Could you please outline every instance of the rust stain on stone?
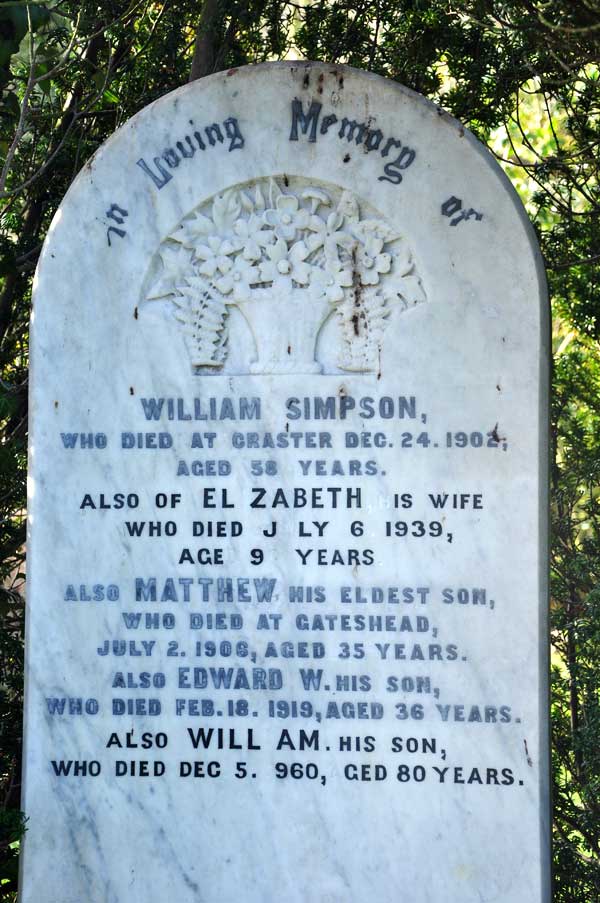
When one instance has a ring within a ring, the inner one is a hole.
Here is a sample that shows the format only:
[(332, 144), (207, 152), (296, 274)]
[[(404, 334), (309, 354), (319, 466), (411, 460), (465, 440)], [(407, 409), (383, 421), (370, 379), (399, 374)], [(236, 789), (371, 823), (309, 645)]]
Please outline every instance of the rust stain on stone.
[(492, 430), (488, 434), (496, 443), (500, 443), (506, 440), (506, 436), (500, 436), (498, 430), (498, 423), (496, 423)]
[(363, 288), (361, 283), (360, 274), (357, 267), (356, 250), (356, 245), (352, 251), (352, 285), (354, 296), (354, 305), (355, 311), (351, 319), (353, 326), (355, 335), (359, 337), (360, 331), (360, 321), (365, 319), (364, 313), (361, 308), (363, 293)]

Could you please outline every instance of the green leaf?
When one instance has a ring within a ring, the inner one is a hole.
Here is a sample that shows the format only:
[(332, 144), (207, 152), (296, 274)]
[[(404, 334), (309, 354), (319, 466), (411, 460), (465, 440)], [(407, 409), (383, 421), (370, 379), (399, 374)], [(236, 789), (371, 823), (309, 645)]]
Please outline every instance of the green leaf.
[(103, 100), (108, 103), (116, 104), (120, 103), (120, 98), (111, 90), (107, 88), (103, 94)]

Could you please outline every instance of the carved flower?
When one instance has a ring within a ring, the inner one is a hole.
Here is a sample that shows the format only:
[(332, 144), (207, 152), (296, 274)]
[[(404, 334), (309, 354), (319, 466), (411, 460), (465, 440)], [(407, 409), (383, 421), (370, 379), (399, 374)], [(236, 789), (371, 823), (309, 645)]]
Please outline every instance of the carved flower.
[(312, 282), (318, 284), (323, 294), (325, 294), (330, 303), (336, 304), (343, 300), (344, 296), (343, 289), (352, 286), (353, 282), (353, 277), (352, 270), (348, 262), (343, 265), (337, 257), (328, 259), (324, 269), (314, 270)]
[(233, 229), (240, 243), (240, 247), (244, 258), (249, 261), (255, 261), (259, 260), (262, 254), (261, 245), (264, 246), (269, 240), (271, 233), (261, 232), (263, 222), (261, 218), (255, 215), (251, 215), (249, 219), (238, 219), (234, 224)]
[(275, 201), (275, 209), (267, 210), (264, 214), (264, 220), (269, 226), (273, 227), (277, 238), (289, 242), (294, 240), (297, 230), (302, 230), (308, 227), (309, 215), (307, 211), (300, 208), (298, 199), (292, 195), (280, 194)]
[(320, 205), (325, 205), (329, 206), (331, 204), (331, 200), (328, 194), (324, 191), (315, 187), (310, 187), (303, 190), (301, 193), (302, 198), (309, 201), (311, 205), (311, 213), (314, 214)]
[(328, 257), (337, 257), (337, 246), (349, 248), (353, 240), (350, 234), (341, 230), (344, 220), (343, 214), (336, 210), (329, 215), (326, 220), (316, 215), (310, 217), (308, 227), (313, 234), (306, 239), (311, 252), (323, 247)]
[(382, 252), (384, 241), (380, 238), (368, 237), (364, 245), (359, 245), (356, 251), (356, 264), (360, 272), (361, 281), (363, 285), (373, 285), (378, 284), (380, 275), (390, 271), (392, 263), (392, 259), (390, 254)]
[(226, 274), (215, 280), (215, 284), (221, 293), (225, 295), (232, 293), (236, 300), (246, 300), (249, 296), (251, 287), (260, 281), (260, 275), (259, 268), (240, 255), (236, 257), (232, 267), (228, 270)]
[(227, 273), (233, 265), (231, 255), (241, 247), (228, 239), (223, 239), (217, 236), (208, 236), (206, 245), (200, 244), (195, 247), (195, 258), (203, 261), (199, 268), (199, 272), (209, 277), (213, 277), (217, 272), (223, 275)]
[(311, 267), (304, 262), (309, 254), (309, 250), (304, 242), (297, 242), (288, 249), (286, 242), (281, 238), (265, 249), (269, 259), (260, 264), (260, 270), (261, 280), (265, 282), (275, 282), (286, 277), (302, 285), (306, 285), (310, 281)]

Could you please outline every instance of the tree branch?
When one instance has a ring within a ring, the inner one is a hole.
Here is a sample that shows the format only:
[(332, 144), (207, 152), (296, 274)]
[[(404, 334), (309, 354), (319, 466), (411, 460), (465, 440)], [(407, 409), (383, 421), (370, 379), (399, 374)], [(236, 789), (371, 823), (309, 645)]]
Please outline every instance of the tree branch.
[(189, 80), (191, 82), (214, 72), (216, 63), (218, 34), (217, 27), (220, 11), (220, 0), (204, 0), (196, 35), (196, 39), (192, 61)]

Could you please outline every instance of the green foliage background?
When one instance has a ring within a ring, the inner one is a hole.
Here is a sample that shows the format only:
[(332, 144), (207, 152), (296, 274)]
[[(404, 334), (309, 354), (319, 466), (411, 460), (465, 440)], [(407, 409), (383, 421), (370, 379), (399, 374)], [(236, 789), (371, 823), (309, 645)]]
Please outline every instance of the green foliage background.
[(372, 70), (425, 94), (468, 125), (495, 153), (516, 185), (538, 231), (548, 273), (554, 316), (554, 356), (552, 426), (552, 689), (555, 900), (565, 903), (600, 902), (600, 331), (600, 111), (598, 63), (600, 59), (600, 11), (595, 0), (303, 0), (209, 0), (43, 2), (0, 3), (0, 894), (15, 900), (17, 854), (24, 821), (19, 809), (22, 705), (28, 334), (31, 282), (43, 238), (53, 214), (78, 170), (115, 128), (148, 103), (195, 76), (230, 67), (280, 58), (322, 59)]

